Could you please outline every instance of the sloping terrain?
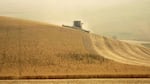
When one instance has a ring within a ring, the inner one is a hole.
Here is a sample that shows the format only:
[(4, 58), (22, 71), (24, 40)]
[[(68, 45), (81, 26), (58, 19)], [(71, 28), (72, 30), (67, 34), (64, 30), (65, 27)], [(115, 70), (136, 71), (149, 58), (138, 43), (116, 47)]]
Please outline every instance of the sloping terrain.
[(0, 78), (33, 78), (35, 77), (52, 78), (67, 77), (65, 78), (74, 77), (107, 77), (112, 76), (110, 77), (123, 76), (148, 76), (149, 78), (150, 72), (149, 62), (150, 56), (150, 50), (141, 46), (137, 46), (122, 42), (104, 37), (99, 36), (82, 31), (53, 25), (36, 22), (17, 19), (5, 17), (0, 17)]
[(150, 48), (150, 42), (148, 41), (139, 41), (127, 40), (122, 40), (120, 41), (126, 42), (132, 44), (130, 43), (138, 45), (142, 45), (148, 48)]
[(150, 66), (150, 49), (144, 47), (140, 45), (135, 44), (131, 44), (123, 42), (109, 38), (108, 40), (108, 38), (95, 35), (91, 35), (91, 37), (93, 40), (94, 46), (95, 44), (95, 49), (98, 53), (106, 58), (116, 61), (120, 62), (121, 63), (129, 64), (134, 65), (139, 65)]

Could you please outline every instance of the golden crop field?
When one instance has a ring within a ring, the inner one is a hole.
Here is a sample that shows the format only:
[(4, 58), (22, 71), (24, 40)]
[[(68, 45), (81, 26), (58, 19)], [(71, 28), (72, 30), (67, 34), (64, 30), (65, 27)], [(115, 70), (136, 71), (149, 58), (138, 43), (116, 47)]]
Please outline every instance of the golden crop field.
[(34, 80), (0, 80), (0, 83), (3, 84), (148, 84), (150, 83), (150, 79), (148, 78), (131, 78), (127, 79), (123, 78), (117, 79), (112, 78), (110, 79), (46, 79), (42, 80), (40, 79), (36, 80), (38, 79)]
[(150, 77), (150, 61), (149, 63), (150, 55), (150, 49), (146, 48), (142, 46), (134, 45), (123, 42), (109, 38), (104, 37), (95, 35), (90, 33), (87, 33), (83, 31), (58, 26), (54, 25), (37, 22), (6, 17), (1, 16), (0, 19), (0, 79), (7, 78), (24, 78), (22, 79), (31, 78), (81, 78), (87, 78), (94, 77), (92, 78), (101, 77), (140, 77), (138, 76), (145, 77)]

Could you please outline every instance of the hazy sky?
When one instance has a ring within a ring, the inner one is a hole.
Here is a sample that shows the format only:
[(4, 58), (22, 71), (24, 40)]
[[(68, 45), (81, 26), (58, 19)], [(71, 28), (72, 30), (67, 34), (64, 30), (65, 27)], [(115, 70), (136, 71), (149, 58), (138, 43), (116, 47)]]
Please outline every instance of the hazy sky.
[(146, 40), (150, 40), (150, 0), (0, 0), (0, 15), (3, 16), (10, 16), (27, 19), (35, 20), (43, 22), (51, 23), (60, 25), (63, 24), (72, 25), (72, 21), (74, 20), (78, 20), (78, 19), (83, 21), (85, 26), (85, 29), (89, 29), (95, 33), (102, 35), (111, 36), (117, 36), (118, 38), (125, 39)]

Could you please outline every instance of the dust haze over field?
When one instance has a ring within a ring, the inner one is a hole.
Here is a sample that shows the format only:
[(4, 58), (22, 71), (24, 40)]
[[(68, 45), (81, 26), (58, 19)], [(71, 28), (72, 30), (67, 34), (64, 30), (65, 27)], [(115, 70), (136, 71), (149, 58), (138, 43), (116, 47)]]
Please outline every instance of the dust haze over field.
[(83, 31), (70, 28), (37, 22), (7, 17), (0, 17), (0, 61), (0, 78), (45, 78), (76, 78), (107, 77), (150, 77), (150, 49), (144, 47), (140, 45), (135, 45), (102, 36), (89, 33)]
[(56, 0), (36, 0), (36, 2), (33, 0), (1, 0), (0, 3), (0, 15), (6, 16), (10, 16), (28, 19), (42, 21), (40, 22), (45, 22), (57, 24), (61, 25), (62, 24), (72, 25), (72, 21), (76, 19), (80, 19), (84, 21), (85, 25), (85, 28), (91, 30), (95, 33), (106, 36), (115, 36), (119, 39), (142, 40), (150, 41), (150, 33), (149, 35), (150, 27), (150, 0), (85, 0)]
[[(150, 78), (150, 50), (149, 45), (150, 37), (150, 0), (35, 0), (0, 0), (0, 80), (3, 79), (60, 79), (71, 78), (69, 79), (88, 78)], [(84, 24), (82, 29), (74, 29), (71, 22), (75, 20), (81, 20)], [(63, 24), (70, 27), (60, 26)], [(89, 30), (90, 32), (85, 31)]]

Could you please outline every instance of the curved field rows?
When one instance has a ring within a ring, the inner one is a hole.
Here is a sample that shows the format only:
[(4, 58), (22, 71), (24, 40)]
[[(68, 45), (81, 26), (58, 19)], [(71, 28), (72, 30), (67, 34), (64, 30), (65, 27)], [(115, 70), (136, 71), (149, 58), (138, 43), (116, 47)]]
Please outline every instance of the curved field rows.
[(122, 63), (135, 65), (139, 65), (150, 66), (150, 49), (146, 48), (142, 47), (144, 46), (134, 45), (130, 44), (116, 40), (109, 38), (109, 39), (105, 37), (99, 36), (93, 34), (91, 35), (90, 36), (94, 47), (97, 52), (98, 53), (106, 58)]
[(21, 79), (32, 78), (61, 78), (98, 78), (117, 77), (115, 78), (122, 77), (150, 77), (150, 69), (149, 64), (150, 54), (150, 50), (141, 46), (137, 46), (122, 42), (104, 37), (95, 35), (82, 31), (65, 27), (56, 26), (56, 25), (45, 24), (37, 22), (5, 17), (0, 17), (0, 79), (23, 78)]

